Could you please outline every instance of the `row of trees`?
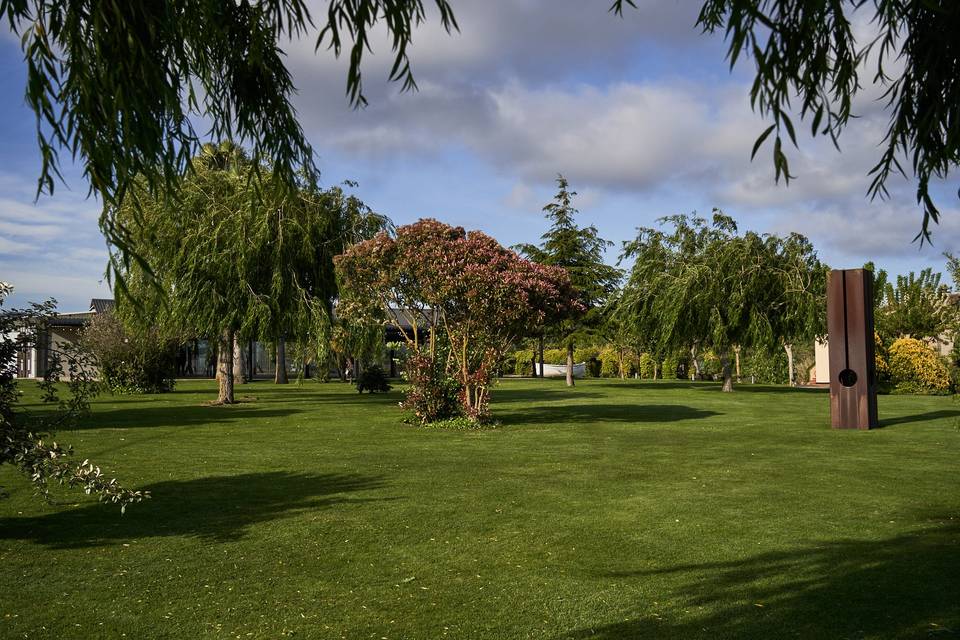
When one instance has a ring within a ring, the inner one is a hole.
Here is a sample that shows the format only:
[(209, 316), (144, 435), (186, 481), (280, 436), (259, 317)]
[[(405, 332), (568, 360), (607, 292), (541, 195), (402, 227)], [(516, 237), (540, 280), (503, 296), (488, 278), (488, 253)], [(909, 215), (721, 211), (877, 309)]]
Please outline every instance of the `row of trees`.
[[(697, 216), (678, 215), (660, 219), (658, 228), (641, 227), (635, 240), (624, 244), (619, 263), (631, 264), (626, 273), (604, 263), (604, 250), (613, 244), (599, 237), (596, 227), (578, 227), (574, 219), (573, 192), (564, 176), (558, 177), (558, 195), (543, 209), (551, 223), (539, 246), (521, 244), (516, 248), (535, 261), (567, 269), (585, 312), (544, 329), (548, 340), (567, 349), (567, 383), (573, 385), (572, 369), (575, 342), (604, 343), (651, 354), (657, 363), (678, 352), (688, 352), (698, 370), (699, 354), (711, 351), (718, 354), (723, 365), (724, 391), (731, 391), (734, 377), (731, 362), (742, 347), (762, 349), (781, 348), (786, 350), (793, 383), (793, 344), (812, 341), (825, 332), (824, 307), (827, 267), (819, 261), (810, 241), (795, 233), (783, 238), (770, 234), (740, 233), (734, 219), (715, 209), (711, 221)], [(544, 345), (539, 345), (541, 366)]]
[[(603, 253), (612, 244), (600, 238), (595, 227), (579, 228), (574, 219), (573, 195), (566, 178), (558, 177), (559, 193), (543, 210), (551, 224), (538, 246), (525, 244), (515, 247), (533, 260), (566, 268), (586, 312), (545, 328), (534, 338), (538, 353), (534, 359), (543, 364), (544, 340), (567, 351), (567, 380), (571, 385), (575, 342), (626, 353), (646, 354), (655, 363), (687, 360), (699, 378), (704, 354), (719, 358), (724, 391), (732, 391), (734, 379), (740, 379), (740, 354), (745, 348), (755, 355), (784, 350), (788, 383), (796, 384), (795, 350), (801, 344), (805, 357), (814, 341), (826, 334), (825, 320), (827, 265), (821, 262), (809, 240), (797, 233), (781, 236), (740, 231), (734, 219), (715, 209), (710, 219), (694, 215), (676, 215), (660, 219), (656, 227), (639, 227), (636, 239), (623, 245), (618, 264), (630, 266), (623, 272), (604, 263)], [(876, 328), (885, 349), (901, 338), (911, 338), (931, 344), (960, 337), (960, 302), (940, 274), (928, 269), (891, 279), (871, 263), (864, 266), (875, 273)], [(946, 253), (947, 267), (956, 283), (960, 283), (960, 259)], [(960, 349), (955, 349), (953, 367), (960, 363)]]

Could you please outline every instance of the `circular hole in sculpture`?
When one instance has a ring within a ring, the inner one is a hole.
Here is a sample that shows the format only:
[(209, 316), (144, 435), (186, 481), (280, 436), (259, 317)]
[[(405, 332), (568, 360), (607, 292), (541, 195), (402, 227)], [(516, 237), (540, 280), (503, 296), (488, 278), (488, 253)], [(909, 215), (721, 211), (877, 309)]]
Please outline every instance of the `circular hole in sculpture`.
[(846, 369), (841, 371), (839, 375), (839, 382), (845, 387), (851, 387), (855, 385), (857, 381), (857, 375), (852, 369)]

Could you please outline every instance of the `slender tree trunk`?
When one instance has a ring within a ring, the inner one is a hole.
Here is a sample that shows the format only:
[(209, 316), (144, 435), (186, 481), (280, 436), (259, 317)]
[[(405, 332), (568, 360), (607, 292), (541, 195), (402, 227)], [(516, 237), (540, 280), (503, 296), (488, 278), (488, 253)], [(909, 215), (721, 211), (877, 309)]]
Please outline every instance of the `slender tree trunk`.
[(544, 337), (540, 335), (538, 345), (539, 367), (539, 376), (544, 378)]
[(733, 392), (733, 378), (729, 356), (725, 351), (720, 359), (722, 369), (723, 381), (722, 392)]
[(285, 339), (281, 337), (276, 340), (276, 359), (275, 384), (287, 384), (288, 380), (285, 347)]
[(243, 345), (236, 335), (234, 335), (233, 344), (233, 373), (234, 385), (246, 383), (245, 360), (246, 360)]
[(226, 329), (220, 337), (218, 352), (218, 365), (217, 378), (219, 382), (219, 388), (218, 403), (223, 404), (231, 404), (235, 403), (234, 394), (233, 365), (233, 358), (234, 352), (233, 348), (234, 336), (232, 329)]
[(741, 363), (740, 358), (741, 350), (740, 346), (734, 347), (735, 360), (736, 382), (739, 383), (741, 382)]
[(468, 342), (466, 336), (463, 340), (461, 350), (461, 361), (462, 365), (461, 370), (461, 374), (464, 386), (464, 393), (466, 401), (466, 407), (469, 411), (473, 406), (473, 386), (469, 383), (470, 379), (467, 360), (468, 348)]
[(574, 386), (573, 365), (574, 367), (574, 343), (570, 340), (567, 345), (567, 353), (566, 382), (567, 386)]
[(694, 379), (700, 379), (701, 375), (701, 370), (699, 361), (697, 357), (697, 351), (696, 346), (692, 346), (690, 350), (691, 358), (694, 371)]
[(652, 379), (657, 381), (658, 377), (659, 361), (655, 360), (653, 362), (653, 375)]
[(531, 354), (532, 377), (537, 378), (537, 363), (536, 350), (534, 349)]
[(796, 380), (794, 368), (794, 361), (792, 344), (784, 344), (784, 348), (786, 352), (788, 360), (788, 382), (790, 386), (796, 386)]

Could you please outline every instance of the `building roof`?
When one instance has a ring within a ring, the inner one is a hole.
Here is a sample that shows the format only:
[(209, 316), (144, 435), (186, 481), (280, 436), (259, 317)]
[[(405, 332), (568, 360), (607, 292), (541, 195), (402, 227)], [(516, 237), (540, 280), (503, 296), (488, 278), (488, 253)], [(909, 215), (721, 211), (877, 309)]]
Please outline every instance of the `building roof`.
[(95, 314), (89, 311), (87, 312), (76, 312), (56, 314), (48, 319), (48, 324), (52, 327), (83, 326), (89, 323)]
[(111, 299), (92, 298), (90, 303), (89, 310), (95, 313), (105, 313), (113, 310), (115, 306), (115, 301)]
[(92, 320), (95, 315), (110, 312), (115, 307), (115, 303), (113, 299), (107, 299), (95, 298), (90, 300), (89, 311), (59, 313), (50, 317), (48, 322), (51, 327), (78, 327), (86, 325)]

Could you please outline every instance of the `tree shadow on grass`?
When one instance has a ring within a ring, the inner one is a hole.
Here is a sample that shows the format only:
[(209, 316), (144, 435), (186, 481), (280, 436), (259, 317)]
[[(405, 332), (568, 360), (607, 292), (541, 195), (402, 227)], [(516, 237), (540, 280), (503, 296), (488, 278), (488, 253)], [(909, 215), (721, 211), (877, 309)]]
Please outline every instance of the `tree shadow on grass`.
[(175, 536), (195, 537), (207, 542), (227, 542), (242, 538), (248, 528), (260, 523), (345, 504), (356, 504), (397, 498), (351, 498), (347, 494), (380, 489), (385, 485), (381, 478), (351, 474), (319, 474), (276, 472), (266, 472), (224, 476), (212, 476), (183, 481), (165, 481), (141, 488), (152, 492), (152, 499), (133, 505), (122, 516), (117, 506), (98, 503), (40, 516), (0, 518), (0, 539), (28, 540), (54, 548), (75, 548), (107, 545), (144, 538)]
[[(590, 381), (590, 386), (621, 390), (633, 389), (640, 393), (649, 390), (689, 390), (722, 393), (722, 382), (718, 381), (657, 380), (632, 380), (628, 379), (620, 381), (604, 380)], [(792, 387), (784, 385), (751, 384), (747, 382), (734, 383), (733, 396), (740, 392), (753, 393), (785, 394), (804, 393), (826, 393), (830, 390), (825, 387)]]
[(534, 388), (505, 388), (501, 386), (495, 386), (492, 391), (492, 399), (495, 404), (501, 404), (519, 402), (530, 402), (535, 403), (565, 400), (576, 400), (592, 398), (607, 397), (607, 394), (593, 391), (586, 391), (577, 387), (569, 388), (565, 387), (553, 388), (548, 387)]
[(630, 423), (662, 423), (709, 418), (721, 414), (714, 411), (699, 409), (683, 405), (654, 404), (606, 404), (568, 405), (543, 405), (517, 410), (500, 410), (494, 406), (495, 417), (506, 425), (529, 424), (575, 423), (619, 422)]
[(302, 412), (293, 408), (272, 408), (254, 403), (241, 403), (227, 406), (143, 404), (134, 407), (115, 408), (95, 407), (90, 415), (69, 431), (92, 429), (117, 428), (142, 428), (188, 426), (229, 423), (240, 423), (255, 419), (287, 417)]
[(883, 428), (896, 425), (920, 422), (929, 422), (929, 421), (954, 418), (960, 419), (960, 410), (937, 410), (923, 413), (903, 416), (896, 416), (888, 418), (880, 418), (878, 427)]
[(650, 638), (947, 638), (960, 637), (960, 521), (946, 517), (919, 532), (878, 540), (849, 540), (801, 547), (790, 551), (762, 554), (740, 561), (677, 566), (664, 569), (613, 572), (605, 577), (640, 582), (665, 575), (680, 579), (680, 588), (652, 599), (674, 598), (674, 609), (686, 611), (689, 617), (679, 622), (663, 617), (651, 601), (638, 603), (639, 612), (629, 614), (627, 621), (576, 630), (559, 637), (576, 640), (594, 638), (602, 640)]

